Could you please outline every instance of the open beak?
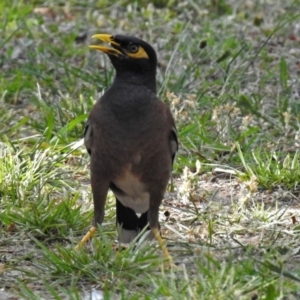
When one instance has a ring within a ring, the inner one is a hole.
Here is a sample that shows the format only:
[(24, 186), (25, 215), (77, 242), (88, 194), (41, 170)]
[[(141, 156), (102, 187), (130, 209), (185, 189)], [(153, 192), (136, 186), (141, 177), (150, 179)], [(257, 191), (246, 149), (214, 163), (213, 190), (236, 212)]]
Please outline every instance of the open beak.
[(113, 36), (108, 34), (95, 34), (97, 35), (93, 35), (92, 38), (99, 39), (104, 42), (108, 43), (113, 47), (109, 47), (97, 45), (90, 45), (89, 48), (98, 50), (103, 52), (109, 55), (119, 56), (124, 54), (118, 49), (121, 49), (120, 44), (115, 41)]

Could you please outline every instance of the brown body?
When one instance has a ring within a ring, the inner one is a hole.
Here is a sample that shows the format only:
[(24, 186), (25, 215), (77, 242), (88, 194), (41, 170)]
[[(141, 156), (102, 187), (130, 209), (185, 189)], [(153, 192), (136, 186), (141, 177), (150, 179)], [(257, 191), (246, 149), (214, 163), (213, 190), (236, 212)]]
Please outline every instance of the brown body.
[[(112, 190), (116, 197), (117, 205), (117, 223), (120, 228), (119, 237), (120, 242), (130, 242), (148, 223), (155, 237), (159, 228), (158, 211), (171, 174), (173, 160), (178, 146), (174, 121), (168, 106), (159, 100), (156, 94), (155, 82), (156, 56), (151, 46), (140, 40), (134, 38), (121, 36), (111, 37), (113, 46), (118, 49), (116, 54), (109, 48), (99, 47), (100, 51), (107, 52), (116, 70), (116, 77), (113, 84), (97, 102), (90, 113), (85, 134), (85, 144), (91, 156), (91, 181), (94, 203), (94, 226), (103, 222), (104, 216), (104, 208), (108, 189)], [(139, 57), (135, 58), (133, 54), (120, 54), (124, 46), (129, 43), (142, 47), (143, 52), (139, 51)]]

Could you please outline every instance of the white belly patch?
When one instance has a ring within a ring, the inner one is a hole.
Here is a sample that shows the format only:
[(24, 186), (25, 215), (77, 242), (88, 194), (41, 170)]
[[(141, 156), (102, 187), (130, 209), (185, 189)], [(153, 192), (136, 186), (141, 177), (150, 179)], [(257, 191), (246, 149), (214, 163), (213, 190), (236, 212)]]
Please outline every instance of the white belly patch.
[(123, 205), (132, 209), (137, 213), (140, 214), (144, 213), (148, 211), (149, 205), (149, 193), (146, 191), (145, 186), (141, 181), (128, 170), (122, 177), (114, 181), (115, 185), (125, 193), (123, 194), (115, 193), (118, 199)]

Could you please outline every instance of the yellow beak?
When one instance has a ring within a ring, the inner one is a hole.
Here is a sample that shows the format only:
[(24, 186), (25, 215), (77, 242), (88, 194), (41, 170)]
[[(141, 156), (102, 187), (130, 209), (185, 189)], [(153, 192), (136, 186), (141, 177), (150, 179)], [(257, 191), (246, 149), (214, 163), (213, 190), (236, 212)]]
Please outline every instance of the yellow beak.
[(108, 54), (117, 56), (122, 55), (122, 52), (115, 48), (116, 47), (120, 47), (120, 44), (114, 41), (114, 37), (112, 35), (106, 34), (95, 34), (97, 35), (93, 35), (92, 38), (98, 39), (105, 42), (110, 44), (113, 47), (108, 47), (97, 45), (90, 45), (89, 48), (98, 50)]

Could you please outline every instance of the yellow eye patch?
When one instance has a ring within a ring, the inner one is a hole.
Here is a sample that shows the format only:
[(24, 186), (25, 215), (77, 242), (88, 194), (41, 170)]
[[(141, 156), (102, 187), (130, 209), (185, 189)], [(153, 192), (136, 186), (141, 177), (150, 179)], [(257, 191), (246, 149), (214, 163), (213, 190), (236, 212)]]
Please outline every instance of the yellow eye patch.
[(148, 55), (144, 49), (143, 47), (139, 46), (138, 51), (134, 52), (136, 53), (128, 52), (126, 50), (126, 53), (129, 57), (134, 58), (144, 58), (149, 59)]

